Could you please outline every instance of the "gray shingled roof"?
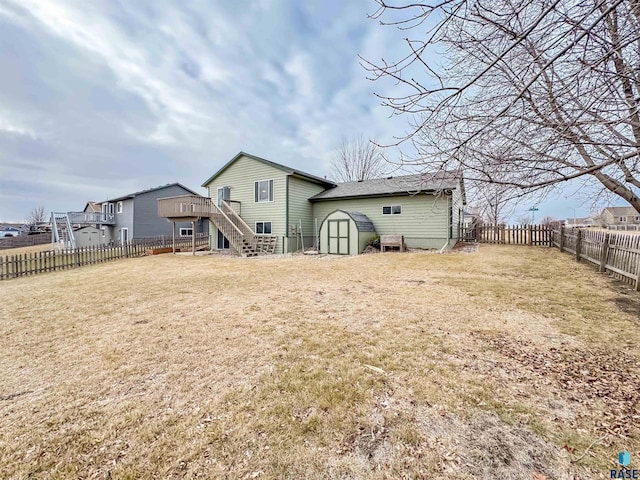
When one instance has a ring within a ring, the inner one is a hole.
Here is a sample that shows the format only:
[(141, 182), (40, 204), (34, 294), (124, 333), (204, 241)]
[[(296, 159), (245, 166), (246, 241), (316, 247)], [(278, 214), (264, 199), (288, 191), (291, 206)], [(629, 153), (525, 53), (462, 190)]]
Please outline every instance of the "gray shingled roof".
[(610, 212), (613, 216), (633, 216), (638, 215), (638, 213), (633, 207), (630, 206), (626, 207), (607, 207), (603, 209), (606, 210)]
[(364, 214), (354, 211), (339, 210), (349, 215), (353, 219), (356, 224), (358, 231), (365, 232), (375, 232), (375, 228), (372, 221)]
[(310, 198), (310, 201), (319, 201), (340, 198), (363, 197), (383, 196), (397, 194), (411, 194), (428, 191), (436, 191), (460, 188), (460, 177), (451, 173), (445, 173), (431, 176), (417, 174), (360, 181), (340, 183), (334, 188), (329, 189), (319, 193)]
[(201, 196), (198, 193), (192, 190), (177, 182), (172, 183), (142, 190), (126, 195), (115, 198), (110, 199), (100, 203), (110, 202), (114, 202), (132, 198), (139, 195), (150, 192), (167, 188), (169, 187), (178, 186), (189, 192), (193, 195)]

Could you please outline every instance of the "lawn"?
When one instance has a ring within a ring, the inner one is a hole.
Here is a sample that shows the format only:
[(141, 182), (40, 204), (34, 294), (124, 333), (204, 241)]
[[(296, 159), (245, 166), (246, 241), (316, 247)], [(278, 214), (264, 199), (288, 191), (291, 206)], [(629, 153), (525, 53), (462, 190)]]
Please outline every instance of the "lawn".
[(262, 478), (444, 479), (487, 478), (531, 479), (608, 478), (620, 450), (629, 449), (634, 465), (640, 453), (640, 305), (639, 296), (552, 248), (483, 246), (476, 253), (432, 254), (383, 254), (344, 258), (300, 256), (245, 259), (216, 256), (164, 255), (131, 259), (1, 282), (0, 368), (0, 478)]

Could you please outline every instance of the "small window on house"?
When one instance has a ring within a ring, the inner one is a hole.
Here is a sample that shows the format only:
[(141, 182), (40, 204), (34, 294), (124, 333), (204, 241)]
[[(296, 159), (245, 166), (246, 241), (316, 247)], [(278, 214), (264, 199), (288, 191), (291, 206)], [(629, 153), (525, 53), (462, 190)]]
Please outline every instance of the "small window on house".
[(113, 217), (114, 215), (114, 205), (113, 203), (109, 203), (108, 206), (109, 213), (109, 217)]
[(118, 203), (117, 201), (117, 210), (116, 210), (118, 214), (121, 214), (123, 211), (123, 202), (119, 201)]
[(257, 235), (271, 235), (272, 233), (272, 222), (270, 221), (263, 221), (261, 222), (256, 222), (255, 225), (255, 231)]
[(273, 180), (263, 180), (254, 182), (254, 203), (263, 202), (269, 202), (273, 201)]
[(640, 216), (635, 216), (634, 221), (636, 222), (640, 222)]
[(396, 205), (394, 206), (383, 206), (382, 209), (382, 214), (385, 215), (397, 215), (401, 214), (402, 209), (400, 205)]
[(621, 216), (623, 217), (619, 217), (619, 222), (624, 223), (628, 222), (627, 221), (627, 217), (625, 216)]
[(180, 228), (179, 231), (179, 235), (182, 236), (192, 236), (193, 234), (193, 230), (191, 227), (187, 228), (186, 227), (184, 228)]
[(103, 226), (101, 227), (102, 237), (105, 237), (106, 235), (106, 228)]

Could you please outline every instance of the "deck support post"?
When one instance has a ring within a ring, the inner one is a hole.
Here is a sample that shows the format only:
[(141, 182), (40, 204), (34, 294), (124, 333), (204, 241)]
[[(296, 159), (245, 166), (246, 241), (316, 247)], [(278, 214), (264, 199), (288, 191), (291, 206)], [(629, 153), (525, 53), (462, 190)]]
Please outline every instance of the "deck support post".
[(176, 223), (174, 220), (172, 223), (172, 252), (174, 255), (176, 251), (175, 240), (175, 229)]
[(192, 253), (195, 257), (196, 245), (196, 222), (194, 221), (192, 221)]

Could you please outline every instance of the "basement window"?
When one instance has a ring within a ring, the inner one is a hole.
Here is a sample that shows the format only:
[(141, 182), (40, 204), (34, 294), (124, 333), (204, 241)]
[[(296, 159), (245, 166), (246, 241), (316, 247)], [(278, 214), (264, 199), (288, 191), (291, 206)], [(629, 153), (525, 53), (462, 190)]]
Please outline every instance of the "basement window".
[(255, 231), (257, 235), (271, 235), (272, 233), (272, 222), (270, 221), (262, 221), (260, 222), (256, 222), (255, 225)]
[(179, 231), (179, 235), (182, 236), (192, 236), (193, 234), (193, 230), (191, 227), (187, 228), (185, 227), (181, 227)]
[(402, 209), (400, 205), (396, 205), (394, 206), (383, 206), (382, 209), (382, 214), (385, 215), (397, 215), (401, 214)]

